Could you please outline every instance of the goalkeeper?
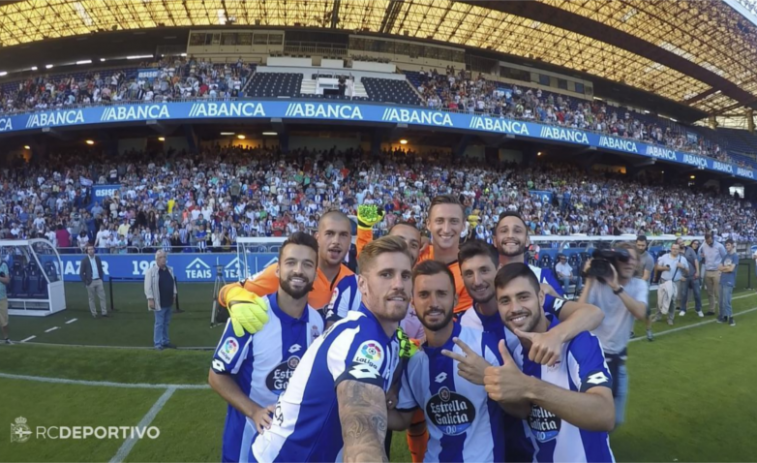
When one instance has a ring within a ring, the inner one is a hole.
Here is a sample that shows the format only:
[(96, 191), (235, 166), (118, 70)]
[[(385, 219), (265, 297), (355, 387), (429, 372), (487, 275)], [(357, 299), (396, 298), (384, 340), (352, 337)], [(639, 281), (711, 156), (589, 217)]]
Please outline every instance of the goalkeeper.
[[(351, 244), (351, 221), (344, 213), (337, 211), (329, 211), (321, 217), (315, 237), (318, 243), (318, 266), (316, 278), (308, 298), (308, 304), (318, 310), (324, 308), (331, 298), (332, 291), (343, 278), (354, 273), (342, 264)], [(219, 291), (218, 302), (229, 310), (235, 332), (238, 336), (245, 331), (255, 333), (269, 320), (266, 312), (262, 307), (257, 296), (264, 296), (276, 292), (279, 287), (279, 279), (276, 275), (278, 264), (272, 264), (253, 279), (248, 279), (243, 282), (226, 285)]]

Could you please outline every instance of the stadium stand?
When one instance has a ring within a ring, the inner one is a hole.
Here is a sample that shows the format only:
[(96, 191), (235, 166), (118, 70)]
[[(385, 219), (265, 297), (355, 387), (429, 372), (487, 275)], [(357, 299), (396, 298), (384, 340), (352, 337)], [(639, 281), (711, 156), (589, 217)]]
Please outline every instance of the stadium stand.
[(409, 85), (407, 81), (373, 78), (366, 77), (361, 80), (368, 94), (370, 100), (373, 101), (388, 103), (395, 103), (405, 105), (421, 105), (421, 99)]
[(275, 97), (294, 97), (299, 96), (303, 78), (303, 75), (299, 73), (293, 73), (259, 72), (252, 75), (250, 83), (247, 90), (247, 96), (252, 97), (272, 98)]
[(322, 95), (301, 91), (304, 73), (255, 72), (256, 65), (242, 63), (214, 63), (189, 57), (163, 60), (145, 64), (158, 69), (158, 77), (151, 79), (137, 79), (137, 68), (113, 69), (46, 76), (42, 75), (19, 82), (7, 82), (0, 85), (0, 114), (125, 101), (167, 101), (183, 98), (235, 98), (243, 95), (256, 98), (286, 97), (365, 100), (414, 106), (421, 105), (448, 111), (465, 111), (492, 116), (530, 120), (640, 140), (746, 167), (757, 168), (757, 138), (745, 131), (730, 129), (711, 130), (703, 127), (687, 126), (671, 120), (608, 104), (598, 100), (586, 101), (547, 91), (487, 80), (480, 75), (475, 78), (468, 72), (450, 67), (440, 74), (435, 68), (428, 71), (405, 71), (406, 81), (366, 77), (356, 84), (364, 86), (367, 97), (339, 95)]
[[(103, 250), (115, 253), (150, 251), (161, 247), (175, 251), (230, 250), (238, 236), (284, 236), (295, 231), (314, 231), (319, 215), (333, 207), (354, 215), (359, 204), (373, 204), (384, 207), (390, 217), (375, 228), (379, 236), (396, 220), (409, 220), (423, 226), (430, 198), (443, 193), (459, 195), (468, 215), (477, 213), (482, 217), (480, 226), (470, 232), (488, 241), (497, 216), (505, 210), (519, 210), (535, 235), (615, 235), (630, 233), (696, 235), (715, 228), (722, 236), (754, 241), (757, 234), (757, 211), (732, 197), (682, 185), (662, 185), (654, 178), (624, 176), (596, 171), (587, 173), (572, 165), (541, 163), (531, 167), (508, 165), (483, 169), (479, 160), (456, 159), (444, 152), (385, 151), (378, 161), (359, 150), (334, 151), (296, 150), (288, 154), (269, 148), (242, 149), (217, 146), (194, 155), (182, 152), (157, 153), (132, 151), (115, 158), (95, 151), (52, 154), (44, 165), (31, 165), (23, 169), (3, 170), (0, 179), (0, 239), (19, 239), (43, 236), (72, 252), (91, 241)], [(116, 197), (91, 202), (92, 189), (81, 185), (81, 178), (92, 179), (95, 184), (122, 184)], [(546, 200), (541, 192), (551, 193)]]

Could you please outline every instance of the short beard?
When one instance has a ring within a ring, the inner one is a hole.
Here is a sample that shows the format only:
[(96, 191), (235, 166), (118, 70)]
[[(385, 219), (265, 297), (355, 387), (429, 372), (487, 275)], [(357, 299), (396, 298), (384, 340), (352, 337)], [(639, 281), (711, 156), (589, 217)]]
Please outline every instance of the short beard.
[(302, 290), (297, 291), (292, 288), (288, 280), (280, 280), (280, 286), (284, 292), (291, 296), (294, 299), (300, 299), (308, 295), (313, 289), (313, 282), (311, 282), (305, 286)]
[(477, 299), (471, 295), (472, 300), (476, 303), (479, 304), (486, 304), (490, 302), (495, 297), (496, 293), (492, 293), (488, 298), (482, 299)]
[(431, 331), (436, 332), (441, 330), (448, 326), (452, 319), (454, 315), (454, 310), (450, 310), (448, 314), (442, 321), (437, 324), (433, 325), (427, 324), (425, 321), (425, 317), (418, 317), (422, 325), (427, 329)]
[(500, 243), (499, 252), (502, 256), (510, 257), (514, 257), (522, 255), (524, 255), (526, 251), (526, 246), (520, 244), (518, 251), (514, 252), (506, 252), (505, 250), (505, 246), (501, 244)]

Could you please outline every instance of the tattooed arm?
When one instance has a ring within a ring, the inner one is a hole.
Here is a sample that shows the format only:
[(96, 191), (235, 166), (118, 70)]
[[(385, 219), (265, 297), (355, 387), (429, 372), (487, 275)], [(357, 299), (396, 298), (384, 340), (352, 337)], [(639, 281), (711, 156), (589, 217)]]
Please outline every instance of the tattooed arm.
[(387, 429), (387, 414), (385, 394), (382, 389), (376, 386), (352, 380), (346, 380), (339, 383), (337, 387), (337, 397), (344, 444), (343, 459), (344, 463), (363, 462), (388, 462), (384, 447), (384, 442)]

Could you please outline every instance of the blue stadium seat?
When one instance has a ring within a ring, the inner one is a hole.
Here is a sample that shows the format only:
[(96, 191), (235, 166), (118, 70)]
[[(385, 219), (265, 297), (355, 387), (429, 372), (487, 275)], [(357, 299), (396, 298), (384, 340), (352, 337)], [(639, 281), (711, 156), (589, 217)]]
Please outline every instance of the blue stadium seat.
[(423, 103), (418, 95), (405, 79), (401, 80), (391, 79), (372, 78), (364, 77), (361, 81), (364, 86), (370, 101), (402, 104), (403, 105), (419, 105)]

